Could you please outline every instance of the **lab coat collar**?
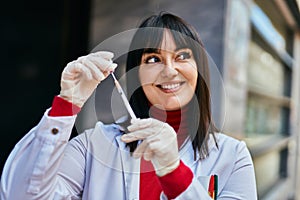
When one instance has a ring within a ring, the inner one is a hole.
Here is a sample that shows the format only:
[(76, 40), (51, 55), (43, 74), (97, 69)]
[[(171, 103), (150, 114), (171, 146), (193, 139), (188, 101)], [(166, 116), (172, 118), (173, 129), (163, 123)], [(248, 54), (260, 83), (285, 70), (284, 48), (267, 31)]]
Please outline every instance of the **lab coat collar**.
[[(196, 160), (194, 160), (194, 152), (193, 148), (192, 143), (189, 137), (188, 137), (183, 144), (180, 149), (179, 152), (181, 160), (188, 165), (191, 166), (195, 164), (199, 161), (200, 157), (200, 155), (198, 151), (196, 151)], [(215, 133), (215, 135), (216, 141), (214, 139), (212, 134), (209, 134), (208, 147), (208, 154), (212, 151), (218, 151), (218, 149), (216, 145), (216, 142), (218, 143), (219, 138), (219, 134), (217, 133)]]

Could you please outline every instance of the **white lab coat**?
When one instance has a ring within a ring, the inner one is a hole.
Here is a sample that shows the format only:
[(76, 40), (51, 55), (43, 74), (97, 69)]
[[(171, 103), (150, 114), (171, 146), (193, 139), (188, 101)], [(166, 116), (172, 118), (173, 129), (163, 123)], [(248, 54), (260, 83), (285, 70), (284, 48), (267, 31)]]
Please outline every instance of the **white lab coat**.
[[(88, 130), (68, 142), (71, 131), (75, 121), (76, 116), (64, 117), (50, 117), (47, 110), (40, 123), (27, 134), (14, 148), (6, 162), (1, 179), (1, 189), (0, 194), (1, 200), (44, 200), (73, 200), (77, 199), (90, 200), (130, 200), (139, 198), (139, 180), (140, 160), (131, 157), (124, 143), (120, 141), (121, 134), (117, 125), (108, 125), (98, 122), (94, 129)], [(193, 171), (194, 177), (190, 186), (175, 199), (194, 199), (205, 200), (210, 198), (207, 191), (209, 176), (217, 173), (219, 181), (218, 199), (246, 199), (253, 200), (257, 199), (255, 178), (252, 160), (244, 142), (238, 141), (222, 134), (216, 134), (219, 148), (216, 147), (212, 137), (209, 141), (209, 156), (203, 160), (194, 161), (192, 144), (188, 141), (180, 150), (181, 160)], [(160, 199), (166, 199), (163, 193)], [(57, 134), (52, 130), (58, 130)]]

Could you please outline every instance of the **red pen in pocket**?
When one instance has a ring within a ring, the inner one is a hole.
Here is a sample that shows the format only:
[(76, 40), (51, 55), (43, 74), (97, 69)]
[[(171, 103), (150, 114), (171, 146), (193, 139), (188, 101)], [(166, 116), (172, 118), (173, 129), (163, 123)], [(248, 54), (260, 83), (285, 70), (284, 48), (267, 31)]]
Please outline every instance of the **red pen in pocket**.
[(213, 200), (217, 200), (218, 186), (218, 176), (216, 175), (211, 175), (210, 178), (208, 192), (210, 196)]

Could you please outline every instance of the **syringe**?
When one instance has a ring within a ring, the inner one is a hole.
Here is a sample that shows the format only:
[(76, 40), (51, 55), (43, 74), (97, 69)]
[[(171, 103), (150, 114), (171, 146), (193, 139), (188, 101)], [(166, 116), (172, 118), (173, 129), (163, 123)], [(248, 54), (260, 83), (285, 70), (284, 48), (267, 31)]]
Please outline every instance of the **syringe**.
[(114, 80), (114, 82), (118, 92), (121, 96), (125, 106), (128, 112), (132, 119), (137, 119), (132, 109), (126, 96), (125, 95), (124, 91), (123, 90), (115, 76), (113, 72), (111, 72), (111, 74)]

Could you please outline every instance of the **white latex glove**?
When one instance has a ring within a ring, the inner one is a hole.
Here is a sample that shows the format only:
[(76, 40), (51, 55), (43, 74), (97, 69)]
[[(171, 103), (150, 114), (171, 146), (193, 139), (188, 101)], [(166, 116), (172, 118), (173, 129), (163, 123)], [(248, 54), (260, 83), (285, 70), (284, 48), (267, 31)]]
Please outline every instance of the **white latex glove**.
[(82, 107), (85, 102), (91, 95), (99, 83), (109, 75), (118, 65), (112, 62), (114, 54), (110, 52), (104, 51), (100, 51), (98, 52), (89, 54), (86, 56), (79, 57), (78, 59), (67, 64), (62, 73), (61, 82), (61, 87), (60, 96), (66, 100), (80, 107)]
[(142, 140), (142, 142), (136, 149), (133, 154), (134, 158), (139, 158), (143, 156), (145, 160), (151, 160), (152, 163), (158, 176), (163, 176), (171, 172), (176, 169), (179, 165), (179, 157), (177, 139), (177, 135), (173, 128), (168, 124), (152, 118), (142, 119), (132, 120), (131, 125), (127, 128), (131, 133), (126, 134), (121, 137), (122, 141), (127, 143), (138, 140)]

